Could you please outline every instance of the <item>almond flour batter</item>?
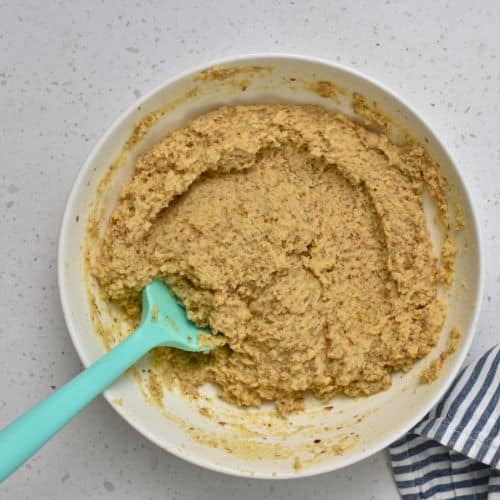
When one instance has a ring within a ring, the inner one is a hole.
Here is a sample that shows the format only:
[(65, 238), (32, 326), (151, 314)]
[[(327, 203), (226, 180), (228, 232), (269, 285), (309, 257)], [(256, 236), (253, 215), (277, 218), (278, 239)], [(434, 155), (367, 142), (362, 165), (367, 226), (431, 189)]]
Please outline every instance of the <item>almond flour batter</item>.
[[(222, 398), (240, 406), (257, 406), (266, 401), (274, 401), (283, 415), (301, 407), (307, 391), (324, 401), (339, 393), (354, 396), (371, 394), (389, 388), (393, 370), (407, 370), (437, 344), (447, 308), (437, 296), (437, 284), (452, 282), (455, 247), (449, 235), (445, 179), (420, 145), (412, 143), (397, 147), (384, 134), (368, 130), (344, 116), (331, 113), (319, 107), (291, 105), (252, 105), (220, 108), (197, 118), (167, 137), (138, 159), (133, 178), (123, 189), (91, 268), (107, 298), (135, 318), (140, 314), (140, 290), (153, 278), (163, 278), (184, 304), (192, 321), (210, 327), (218, 345), (206, 356), (161, 347), (153, 352), (153, 365), (166, 383), (177, 383), (190, 392), (205, 382), (215, 382)], [(438, 207), (445, 237), (439, 260), (434, 256), (422, 205), (422, 192), (427, 187)]]

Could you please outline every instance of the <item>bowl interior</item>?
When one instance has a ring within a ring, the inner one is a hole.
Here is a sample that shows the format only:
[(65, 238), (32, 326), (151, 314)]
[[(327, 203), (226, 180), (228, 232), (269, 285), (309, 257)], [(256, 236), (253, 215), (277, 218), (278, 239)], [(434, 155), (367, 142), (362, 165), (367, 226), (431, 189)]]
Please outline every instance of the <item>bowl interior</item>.
[[(118, 412), (144, 435), (165, 449), (197, 464), (231, 474), (261, 477), (294, 477), (333, 470), (357, 461), (383, 448), (410, 428), (437, 402), (459, 369), (472, 338), (481, 287), (480, 251), (476, 223), (468, 195), (456, 167), (443, 146), (422, 120), (404, 103), (377, 84), (349, 70), (323, 62), (299, 57), (261, 56), (236, 59), (222, 63), (219, 73), (192, 72), (164, 85), (144, 98), (117, 121), (93, 150), (78, 177), (68, 202), (61, 232), (59, 252), (59, 278), (62, 303), (70, 334), (83, 363), (87, 365), (102, 355), (104, 351), (101, 341), (94, 331), (90, 312), (83, 268), (83, 243), (85, 236), (85, 222), (96, 198), (98, 183), (113, 162), (120, 157), (120, 166), (110, 178), (108, 188), (97, 196), (103, 213), (109, 213), (121, 185), (131, 173), (137, 156), (173, 129), (195, 116), (223, 104), (267, 102), (314, 103), (352, 115), (352, 95), (355, 91), (373, 102), (399, 126), (427, 146), (429, 152), (440, 164), (450, 186), (450, 209), (460, 208), (464, 221), (464, 228), (457, 236), (456, 278), (450, 289), (445, 291), (449, 310), (440, 343), (429, 357), (415, 365), (409, 373), (394, 375), (392, 387), (387, 391), (370, 397), (353, 399), (336, 396), (327, 406), (310, 399), (305, 410), (285, 420), (277, 417), (270, 408), (243, 410), (218, 400), (212, 387), (204, 387), (200, 398), (193, 400), (182, 395), (179, 391), (165, 392), (163, 408), (149, 402), (147, 384), (138, 385), (133, 375), (126, 375), (105, 392), (105, 396)], [(441, 377), (431, 385), (419, 385), (417, 376), (429, 360), (435, 357), (446, 341), (446, 334), (456, 324), (464, 333), (459, 347), (445, 365)], [(151, 128), (123, 154), (123, 148), (138, 122), (159, 109), (165, 111)], [(101, 304), (102, 321), (109, 321), (109, 311)], [(147, 358), (141, 366), (147, 366)]]

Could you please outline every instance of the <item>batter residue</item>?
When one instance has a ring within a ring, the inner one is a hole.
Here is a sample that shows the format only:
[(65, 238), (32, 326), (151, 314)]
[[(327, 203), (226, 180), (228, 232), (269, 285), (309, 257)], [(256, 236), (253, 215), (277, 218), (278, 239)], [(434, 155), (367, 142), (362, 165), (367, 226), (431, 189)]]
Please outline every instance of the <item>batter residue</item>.
[[(124, 187), (91, 268), (107, 297), (134, 317), (139, 317), (141, 288), (155, 277), (165, 280), (187, 308), (189, 317), (201, 326), (209, 326), (220, 344), (208, 355), (187, 353), (166, 348), (154, 351), (154, 366), (166, 382), (177, 381), (189, 391), (208, 381), (218, 385), (221, 397), (240, 406), (258, 405), (273, 400), (284, 415), (301, 407), (306, 391), (325, 401), (338, 393), (354, 396), (374, 393), (390, 387), (392, 371), (408, 369), (437, 343), (447, 306), (436, 296), (439, 282), (450, 282), (453, 275), (454, 245), (448, 234), (446, 183), (438, 167), (419, 144), (394, 145), (384, 133), (368, 130), (348, 118), (314, 106), (282, 105), (252, 105), (221, 108), (202, 116), (175, 131), (139, 158), (132, 180)], [(440, 211), (445, 237), (440, 259), (434, 256), (422, 205), (424, 187), (430, 192)]]

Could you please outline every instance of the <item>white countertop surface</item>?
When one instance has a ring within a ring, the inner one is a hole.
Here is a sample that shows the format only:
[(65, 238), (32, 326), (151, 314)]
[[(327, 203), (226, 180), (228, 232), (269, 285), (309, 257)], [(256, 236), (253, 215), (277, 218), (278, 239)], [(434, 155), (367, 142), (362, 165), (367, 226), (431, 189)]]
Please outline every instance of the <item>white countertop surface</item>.
[[(177, 73), (221, 57), (245, 53), (279, 51), (318, 56), (349, 65), (379, 80), (408, 100), (436, 130), (457, 160), (477, 206), (485, 251), (486, 285), (481, 317), (470, 355), (477, 355), (499, 340), (500, 276), (500, 2), (495, 1), (315, 1), (220, 1), (216, 4), (208, 1), (96, 1), (80, 2), (11, 0), (0, 2), (0, 236), (0, 317), (0, 428), (78, 372), (81, 366), (67, 333), (57, 292), (56, 249), (59, 226), (67, 197), (77, 171), (91, 148), (116, 117), (141, 95)], [(31, 460), (0, 487), (2, 500), (106, 498), (129, 499), (335, 499), (398, 499), (385, 452), (343, 470), (311, 478), (278, 482), (238, 479), (203, 470), (165, 453), (130, 428), (100, 396)]]

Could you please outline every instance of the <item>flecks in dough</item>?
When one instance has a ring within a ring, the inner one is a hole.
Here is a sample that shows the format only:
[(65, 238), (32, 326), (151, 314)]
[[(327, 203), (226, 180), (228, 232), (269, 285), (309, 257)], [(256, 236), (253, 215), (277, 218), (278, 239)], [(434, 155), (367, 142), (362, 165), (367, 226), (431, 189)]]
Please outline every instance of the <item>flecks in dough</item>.
[(407, 370), (437, 343), (447, 307), (437, 296), (437, 283), (452, 281), (455, 244), (447, 236), (441, 266), (433, 252), (421, 202), (424, 186), (432, 194), (447, 229), (446, 183), (438, 167), (419, 144), (394, 145), (383, 133), (371, 132), (342, 115), (335, 115), (319, 107), (290, 105), (254, 105), (221, 108), (195, 119), (170, 135), (138, 159), (132, 180), (124, 187), (106, 230), (101, 248), (90, 267), (108, 298), (133, 315), (139, 315), (141, 288), (154, 278), (164, 279), (185, 305), (190, 318), (202, 327), (209, 325), (219, 344), (209, 355), (187, 353), (162, 347), (154, 352), (154, 367), (167, 381), (175, 380), (192, 393), (206, 380), (218, 385), (221, 397), (240, 406), (258, 405), (273, 400), (284, 414), (301, 407), (306, 391), (325, 401), (339, 393), (354, 396), (374, 393), (389, 387), (393, 370)]

